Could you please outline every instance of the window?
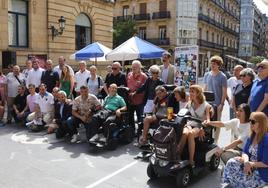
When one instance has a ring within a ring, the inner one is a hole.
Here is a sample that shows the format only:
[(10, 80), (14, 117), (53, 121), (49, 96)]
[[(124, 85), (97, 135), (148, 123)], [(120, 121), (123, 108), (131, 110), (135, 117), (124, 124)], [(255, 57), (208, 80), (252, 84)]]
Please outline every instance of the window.
[(139, 30), (139, 37), (142, 39), (146, 40), (146, 27), (140, 27)]
[(27, 1), (19, 0), (9, 0), (8, 3), (8, 32), (9, 42), (9, 46), (20, 47), (28, 47), (28, 3)]
[(212, 33), (212, 42), (214, 43), (215, 42), (214, 37), (214, 33)]
[(83, 48), (87, 45), (91, 43), (92, 43), (92, 27), (90, 19), (84, 14), (82, 13), (77, 16), (75, 23), (75, 30), (76, 46), (76, 50), (79, 50)]
[(123, 6), (123, 17), (127, 18), (128, 14), (129, 6)]
[(199, 39), (202, 39), (202, 28), (199, 28)]
[(147, 4), (145, 3), (140, 3), (140, 14), (146, 14), (147, 12)]
[(209, 41), (209, 31), (206, 31), (206, 41)]
[(166, 12), (167, 10), (167, 0), (160, 0), (159, 3), (159, 11), (162, 12)]
[(159, 39), (166, 39), (167, 35), (166, 37), (166, 26), (160, 26), (159, 29)]

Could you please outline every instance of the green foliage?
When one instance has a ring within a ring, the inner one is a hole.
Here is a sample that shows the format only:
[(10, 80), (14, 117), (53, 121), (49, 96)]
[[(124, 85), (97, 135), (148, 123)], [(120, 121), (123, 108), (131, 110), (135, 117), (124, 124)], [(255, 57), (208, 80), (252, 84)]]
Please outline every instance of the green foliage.
[(266, 58), (262, 56), (253, 56), (255, 57), (251, 57), (249, 61), (250, 62), (256, 65), (257, 64), (264, 60)]
[(113, 46), (114, 48), (118, 46), (136, 34), (136, 22), (131, 19), (128, 19), (124, 20), (118, 20), (114, 21), (113, 36)]

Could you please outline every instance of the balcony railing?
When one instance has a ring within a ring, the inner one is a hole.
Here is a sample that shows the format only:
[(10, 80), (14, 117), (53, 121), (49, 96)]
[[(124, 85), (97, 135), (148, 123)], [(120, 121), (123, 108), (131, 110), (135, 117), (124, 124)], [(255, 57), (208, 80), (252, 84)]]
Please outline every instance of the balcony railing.
[(134, 16), (134, 20), (138, 21), (143, 20), (150, 20), (150, 14), (148, 13), (146, 14), (135, 14)]
[[(207, 42), (209, 41), (199, 39), (198, 41), (198, 45), (210, 48), (212, 48), (220, 50), (224, 50), (224, 46), (221, 44), (217, 44), (213, 42)], [(230, 47), (227, 47), (227, 49), (225, 51), (233, 53), (238, 53), (238, 49)]]
[(164, 11), (162, 12), (154, 12), (152, 18), (153, 19), (164, 19), (171, 18), (170, 11)]
[(239, 33), (225, 26), (221, 23), (220, 23), (213, 19), (201, 13), (199, 13), (198, 16), (199, 20), (205, 21), (206, 22), (217, 27), (238, 37), (239, 35)]
[(170, 45), (170, 39), (168, 38), (163, 39), (159, 38), (147, 38), (146, 40), (156, 45)]
[(226, 6), (222, 4), (219, 0), (213, 0), (210, 2), (212, 2), (220, 8), (225, 12), (227, 13), (234, 18), (239, 21), (239, 16), (238, 16), (232, 12), (228, 9), (227, 8)]
[(132, 15), (128, 15), (124, 16), (118, 16), (113, 19), (116, 21), (123, 21), (127, 20), (132, 19)]

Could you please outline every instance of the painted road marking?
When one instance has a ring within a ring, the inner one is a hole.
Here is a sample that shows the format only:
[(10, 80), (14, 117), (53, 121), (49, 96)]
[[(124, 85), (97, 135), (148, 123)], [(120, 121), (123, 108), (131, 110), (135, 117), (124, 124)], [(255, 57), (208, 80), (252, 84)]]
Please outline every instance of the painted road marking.
[(116, 171), (104, 177), (97, 181), (92, 184), (89, 185), (85, 188), (93, 188), (102, 183), (106, 181), (116, 175), (120, 173), (129, 168), (138, 163), (138, 161), (135, 161), (131, 163)]

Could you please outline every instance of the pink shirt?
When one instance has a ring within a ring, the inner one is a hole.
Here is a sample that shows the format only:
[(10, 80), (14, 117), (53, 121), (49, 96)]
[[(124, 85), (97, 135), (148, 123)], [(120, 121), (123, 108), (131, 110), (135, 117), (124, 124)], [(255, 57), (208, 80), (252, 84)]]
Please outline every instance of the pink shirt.
[(135, 91), (144, 84), (147, 79), (147, 78), (146, 74), (142, 72), (141, 74), (137, 75), (134, 76), (132, 72), (130, 72), (127, 77), (127, 85), (131, 92), (134, 92)]
[(30, 95), (30, 93), (27, 97), (27, 102), (30, 112), (34, 112), (35, 106), (35, 102), (37, 98), (38, 94), (36, 92), (34, 95)]

